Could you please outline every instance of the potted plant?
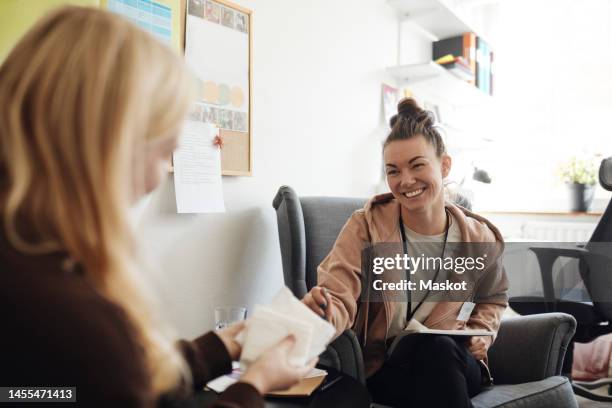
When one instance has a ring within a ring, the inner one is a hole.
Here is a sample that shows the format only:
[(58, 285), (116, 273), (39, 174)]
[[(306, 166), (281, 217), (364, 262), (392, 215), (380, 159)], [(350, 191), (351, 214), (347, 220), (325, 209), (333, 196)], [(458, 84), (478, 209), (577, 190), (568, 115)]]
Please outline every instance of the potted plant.
[(570, 211), (581, 212), (587, 211), (592, 202), (594, 194), (597, 177), (597, 169), (594, 160), (588, 159), (579, 159), (573, 156), (570, 160), (560, 165), (558, 170), (558, 174), (560, 178), (568, 187), (570, 195)]

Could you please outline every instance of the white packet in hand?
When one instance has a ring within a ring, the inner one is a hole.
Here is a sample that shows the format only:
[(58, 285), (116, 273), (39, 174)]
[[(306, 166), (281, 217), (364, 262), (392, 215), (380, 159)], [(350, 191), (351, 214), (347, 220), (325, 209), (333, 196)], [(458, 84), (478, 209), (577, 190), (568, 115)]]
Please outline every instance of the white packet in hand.
[(313, 327), (313, 335), (311, 344), (310, 344), (307, 356), (308, 361), (316, 357), (324, 351), (327, 345), (335, 333), (335, 329), (333, 325), (323, 319), (295, 297), (287, 287), (283, 287), (271, 302), (270, 306), (277, 311), (281, 311), (285, 315), (301, 321), (310, 325)]
[(296, 341), (289, 355), (289, 364), (297, 366), (304, 366), (308, 361), (308, 354), (312, 341), (313, 331), (313, 327), (308, 324), (281, 314), (269, 307), (265, 306), (257, 306), (251, 318), (247, 321), (241, 358), (240, 362), (242, 367), (246, 367), (253, 362), (264, 352), (275, 345), (288, 335), (292, 334), (296, 337)]

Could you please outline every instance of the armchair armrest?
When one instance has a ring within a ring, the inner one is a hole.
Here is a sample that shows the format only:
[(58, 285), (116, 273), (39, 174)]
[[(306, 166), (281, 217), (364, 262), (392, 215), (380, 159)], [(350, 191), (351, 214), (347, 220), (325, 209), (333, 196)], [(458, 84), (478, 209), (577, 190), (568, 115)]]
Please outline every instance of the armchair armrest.
[(506, 319), (502, 320), (497, 338), (488, 353), (491, 372), (496, 384), (515, 384), (541, 380), (548, 377), (560, 374), (565, 354), (569, 343), (575, 332), (576, 326), (576, 320), (570, 315), (562, 313), (546, 313)]
[(352, 330), (348, 329), (335, 339), (327, 348), (325, 352), (320, 355), (320, 363), (337, 369), (343, 373), (351, 376), (363, 384), (365, 384), (364, 363), (361, 348), (355, 334)]

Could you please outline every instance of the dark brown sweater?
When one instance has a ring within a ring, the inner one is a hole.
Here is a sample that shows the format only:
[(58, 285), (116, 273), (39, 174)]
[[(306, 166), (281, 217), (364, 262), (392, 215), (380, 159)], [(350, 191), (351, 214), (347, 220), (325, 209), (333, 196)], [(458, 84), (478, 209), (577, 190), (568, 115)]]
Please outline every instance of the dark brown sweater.
[[(77, 403), (66, 404), (72, 407), (153, 407), (159, 404), (151, 390), (151, 380), (146, 370), (143, 350), (135, 340), (133, 329), (123, 309), (101, 296), (90, 283), (84, 273), (77, 268), (68, 269), (63, 266), (68, 256), (62, 253), (40, 256), (25, 256), (12, 250), (0, 229), (0, 386), (76, 386)], [(221, 340), (212, 332), (191, 341), (179, 341), (179, 347), (192, 371), (194, 388), (200, 390), (206, 382), (231, 370), (231, 360)], [(230, 387), (213, 403), (213, 407), (264, 407), (263, 399), (254, 387), (245, 383), (237, 383)]]

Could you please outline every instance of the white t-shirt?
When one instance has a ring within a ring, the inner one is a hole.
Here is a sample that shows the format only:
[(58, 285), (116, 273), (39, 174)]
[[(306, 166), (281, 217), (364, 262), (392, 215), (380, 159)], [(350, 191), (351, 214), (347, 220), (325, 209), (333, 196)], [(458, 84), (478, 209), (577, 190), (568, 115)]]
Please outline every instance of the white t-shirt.
[[(423, 235), (412, 230), (404, 224), (405, 233), (410, 244), (410, 249), (415, 251), (418, 255), (423, 254), (427, 257), (440, 257), (441, 253), (441, 247), (440, 243), (444, 241), (445, 233), (437, 235)], [(392, 338), (401, 332), (406, 326), (407, 302), (397, 302), (395, 310), (388, 333), (387, 338)], [(425, 321), (438, 302), (425, 300), (412, 317), (421, 323)], [(462, 237), (458, 224), (454, 220), (452, 214), (449, 213), (449, 226), (447, 242), (460, 242)], [(418, 268), (411, 277), (411, 281), (418, 282), (424, 279), (431, 279), (434, 277), (429, 275), (429, 271), (425, 272)], [(411, 301), (411, 310), (415, 309), (419, 301)]]

